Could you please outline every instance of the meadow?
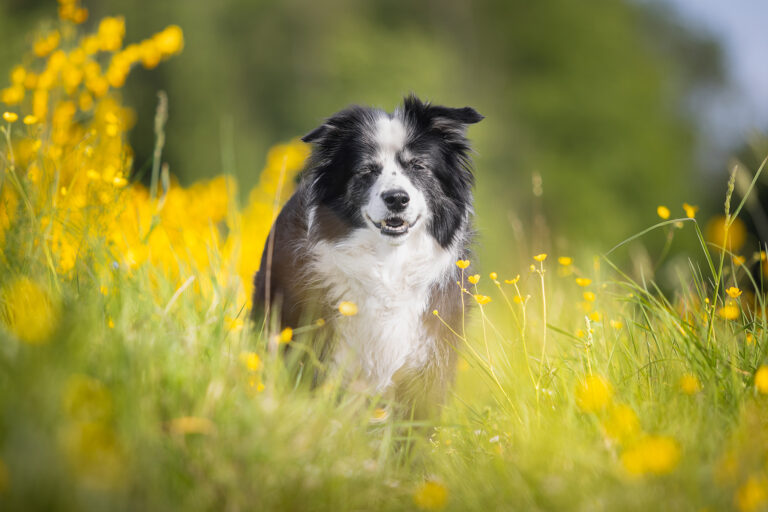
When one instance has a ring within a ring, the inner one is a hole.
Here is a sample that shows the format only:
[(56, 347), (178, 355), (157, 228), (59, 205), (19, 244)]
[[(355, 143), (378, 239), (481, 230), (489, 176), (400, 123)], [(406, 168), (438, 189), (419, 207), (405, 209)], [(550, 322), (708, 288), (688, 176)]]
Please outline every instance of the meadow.
[[(298, 375), (316, 364), (305, 341), (318, 323), (262, 333), (248, 321), (251, 282), (273, 219), (290, 193), (310, 149), (297, 139), (274, 147), (266, 156), (259, 182), (241, 205), (235, 179), (221, 175), (183, 188), (162, 159), (168, 100), (160, 93), (155, 121), (155, 150), (152, 162), (135, 162), (126, 135), (135, 123), (135, 113), (122, 100), (121, 89), (133, 68), (153, 69), (183, 50), (184, 34), (173, 25), (140, 42), (127, 44), (123, 18), (104, 17), (92, 34), (81, 29), (89, 14), (77, 0), (59, 0), (59, 20), (35, 39), (0, 91), (0, 510), (724, 510), (768, 510), (768, 337), (763, 276), (768, 264), (765, 252), (746, 246), (742, 209), (747, 199), (735, 197), (733, 180), (725, 191), (722, 216), (702, 229), (694, 205), (659, 206), (648, 229), (591, 258), (566, 254), (534, 254), (518, 268), (499, 268), (468, 276), (473, 289), (455, 291), (477, 305), (464, 328), (457, 382), (441, 417), (427, 426), (390, 416), (386, 404), (366, 399), (330, 380), (313, 390)], [(614, 263), (615, 254), (660, 232), (670, 241), (684, 232), (698, 242), (697, 251), (677, 256), (676, 285), (663, 287)], [(467, 270), (482, 267), (482, 251), (456, 265)], [(354, 314), (354, 307), (342, 307), (339, 316)], [(763, 169), (753, 169), (755, 184)]]

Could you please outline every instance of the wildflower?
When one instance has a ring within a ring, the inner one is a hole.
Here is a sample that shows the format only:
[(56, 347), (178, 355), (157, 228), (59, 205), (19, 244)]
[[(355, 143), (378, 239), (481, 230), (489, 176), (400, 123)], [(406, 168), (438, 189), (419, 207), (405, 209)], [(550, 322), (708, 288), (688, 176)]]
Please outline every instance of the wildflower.
[(661, 218), (665, 220), (669, 218), (671, 213), (669, 209), (665, 206), (658, 206), (656, 212), (657, 210), (657, 215)]
[(752, 512), (762, 510), (768, 501), (768, 481), (765, 477), (751, 476), (738, 488), (734, 497), (734, 501), (738, 508), (742, 512)]
[(719, 247), (724, 247), (732, 251), (737, 251), (743, 246), (746, 240), (746, 228), (743, 222), (738, 218), (732, 218), (730, 226), (727, 225), (725, 217), (721, 216), (717, 216), (708, 223), (706, 229), (706, 237), (708, 241)]
[(322, 317), (315, 322), (315, 325), (319, 327), (323, 327), (326, 323), (324, 319)]
[(546, 253), (542, 253), (534, 256), (533, 257), (534, 260), (538, 262), (542, 262), (547, 259), (547, 255)]
[(588, 278), (579, 277), (575, 280), (578, 286), (584, 287), (588, 286), (591, 284), (592, 280)]
[(742, 293), (742, 292), (739, 288), (732, 286), (726, 290), (726, 292), (730, 297), (734, 299), (739, 297)]
[(589, 302), (593, 302), (596, 300), (596, 296), (593, 292), (589, 291), (585, 291), (583, 294), (583, 298), (587, 301)]
[(495, 281), (498, 277), (498, 274), (495, 272), (491, 272), (489, 275), (489, 277), (490, 279)]
[(36, 117), (32, 115), (26, 115), (23, 119), (23, 123), (28, 126), (36, 124), (38, 121)]
[(517, 283), (520, 279), (520, 275), (518, 274), (514, 279), (508, 280), (505, 279), (504, 282), (507, 284), (513, 285)]
[(558, 263), (563, 266), (567, 266), (571, 265), (573, 261), (571, 257), (562, 256), (558, 258)]
[(248, 386), (258, 393), (262, 392), (265, 388), (260, 376), (258, 375), (251, 375), (248, 380)]
[(598, 311), (593, 312), (589, 314), (589, 319), (593, 322), (601, 322), (602, 318), (602, 314)]
[(578, 407), (585, 412), (597, 412), (606, 408), (610, 403), (613, 393), (612, 387), (608, 381), (602, 377), (597, 375), (589, 375), (582, 381), (578, 383), (575, 389), (575, 395)]
[(386, 420), (386, 419), (389, 415), (389, 411), (385, 408), (375, 408), (372, 413), (372, 417), (370, 418), (374, 421), (378, 421), (377, 422)]
[(170, 432), (177, 435), (192, 434), (200, 434), (207, 435), (211, 434), (215, 431), (215, 427), (212, 421), (204, 417), (186, 416), (173, 419), (169, 425)]
[(486, 305), (493, 300), (489, 297), (484, 295), (476, 294), (475, 293), (474, 297), (478, 304), (482, 305)]
[(358, 308), (356, 304), (352, 302), (346, 301), (342, 301), (338, 307), (339, 312), (344, 316), (355, 316), (358, 312)]
[(689, 205), (688, 203), (683, 203), (683, 208), (687, 217), (692, 219), (696, 217), (695, 216), (699, 208), (696, 206)]
[(439, 313), (437, 309), (434, 309), (432, 312), (433, 315), (435, 316), (439, 316)]
[(279, 336), (279, 342), (284, 343), (288, 343), (292, 340), (293, 336), (293, 329), (290, 327), (285, 327), (281, 332)]
[(262, 364), (261, 360), (258, 354), (251, 352), (244, 352), (239, 355), (240, 360), (245, 366), (249, 371), (257, 371), (261, 368)]
[(622, 464), (629, 474), (637, 476), (649, 473), (658, 475), (668, 473), (675, 469), (679, 461), (681, 452), (678, 444), (673, 438), (662, 436), (646, 436), (634, 445), (623, 452), (621, 458)]
[(613, 329), (617, 330), (621, 330), (623, 327), (623, 322), (620, 320), (611, 319), (613, 320), (610, 320), (609, 324)]
[(764, 365), (761, 365), (755, 374), (754, 379), (754, 383), (756, 388), (760, 393), (764, 394), (768, 394), (768, 366)]
[(529, 271), (531, 272), (535, 272), (536, 270), (536, 268), (532, 263), (529, 267)]
[(685, 394), (692, 395), (696, 394), (701, 391), (702, 387), (701, 383), (697, 376), (693, 374), (686, 374), (681, 377), (679, 382), (680, 388)]
[(516, 304), (521, 304), (525, 301), (524, 300), (522, 296), (518, 294), (513, 297), (513, 302), (518, 303)]
[(446, 487), (435, 481), (427, 480), (417, 489), (413, 496), (413, 500), (417, 507), (423, 510), (439, 510), (445, 507), (448, 496), (448, 491)]
[(610, 408), (608, 416), (602, 422), (603, 427), (607, 436), (619, 442), (625, 442), (635, 436), (641, 430), (638, 418), (633, 409), (629, 406), (625, 404), (618, 404)]
[(109, 329), (113, 329), (115, 326), (113, 319), (110, 316), (107, 320), (107, 325)]
[(748, 345), (752, 345), (755, 344), (755, 339), (753, 334), (751, 333), (747, 333), (746, 336), (746, 341)]
[(6, 313), (5, 322), (10, 331), (22, 341), (31, 344), (41, 344), (47, 342), (57, 327), (59, 320), (59, 309), (57, 304), (49, 294), (38, 284), (26, 277), (15, 279), (3, 292), (2, 297), (6, 305)]
[(461, 269), (466, 269), (470, 265), (470, 261), (468, 260), (458, 260), (455, 265)]
[(578, 338), (583, 338), (586, 336), (586, 332), (582, 329), (578, 329), (575, 334)]
[(718, 315), (722, 318), (728, 320), (734, 320), (739, 318), (740, 314), (740, 310), (738, 306), (733, 303), (729, 302), (723, 307), (718, 309)]
[(2, 116), (4, 120), (8, 122), (9, 123), (13, 123), (17, 121), (18, 119), (18, 114), (17, 114), (13, 112), (4, 112)]
[(472, 284), (476, 284), (478, 283), (480, 279), (480, 275), (478, 274), (476, 274), (468, 277), (468, 281)]

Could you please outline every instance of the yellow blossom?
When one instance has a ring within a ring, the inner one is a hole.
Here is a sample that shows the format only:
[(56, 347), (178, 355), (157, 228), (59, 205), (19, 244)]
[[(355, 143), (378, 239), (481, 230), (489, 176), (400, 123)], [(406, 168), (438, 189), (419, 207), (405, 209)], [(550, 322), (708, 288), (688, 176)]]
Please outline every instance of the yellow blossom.
[(445, 507), (448, 497), (448, 489), (443, 485), (435, 481), (427, 480), (417, 489), (413, 496), (413, 500), (417, 507), (423, 510), (440, 510)]
[(658, 206), (656, 212), (657, 210), (657, 215), (664, 220), (669, 219), (671, 213), (669, 209), (665, 206)]
[(588, 286), (591, 284), (592, 280), (588, 278), (579, 277), (575, 279), (576, 282), (578, 286), (584, 287)]
[(2, 292), (2, 300), (5, 304), (5, 313), (3, 319), (10, 331), (22, 341), (31, 344), (41, 344), (47, 342), (59, 324), (59, 310), (58, 305), (42, 286), (26, 277), (21, 277), (12, 281)]
[(36, 117), (32, 115), (26, 115), (23, 119), (23, 123), (28, 126), (31, 125), (36, 124), (38, 121)]
[(171, 433), (179, 435), (188, 434), (198, 434), (209, 435), (215, 432), (215, 426), (212, 421), (204, 417), (188, 416), (173, 419), (169, 424), (169, 429)]
[(505, 283), (508, 284), (512, 285), (517, 283), (520, 279), (520, 277), (519, 273), (516, 277), (510, 280), (504, 280)]
[(288, 343), (292, 340), (293, 336), (293, 329), (290, 327), (285, 327), (281, 332), (279, 336), (279, 341), (282, 343)]
[(358, 312), (358, 308), (356, 304), (352, 302), (347, 301), (343, 301), (339, 304), (338, 309), (341, 314), (345, 316), (355, 316)]
[(756, 388), (760, 393), (764, 394), (768, 394), (768, 365), (761, 365), (756, 372), (754, 378), (754, 383)]
[(377, 421), (377, 422), (386, 420), (389, 415), (389, 411), (385, 408), (375, 408), (372, 413), (371, 417), (372, 421)]
[(751, 333), (747, 333), (746, 336), (746, 341), (748, 345), (752, 345), (755, 343), (755, 339), (753, 334)]
[(583, 338), (586, 336), (586, 332), (582, 329), (578, 329), (575, 334), (578, 338)]
[(323, 318), (319, 318), (315, 323), (316, 326), (321, 327), (325, 326), (326, 323), (324, 319)]
[(491, 298), (487, 296), (478, 294), (475, 294), (474, 297), (478, 304), (483, 305), (485, 305), (491, 302)]
[(624, 451), (621, 456), (622, 464), (628, 473), (634, 476), (649, 474), (661, 475), (671, 472), (678, 465), (681, 453), (679, 445), (673, 438), (662, 436), (646, 436)]
[(590, 375), (577, 384), (575, 390), (575, 395), (577, 404), (580, 409), (585, 412), (595, 412), (603, 410), (610, 404), (613, 394), (612, 386), (607, 380), (598, 375)]
[(489, 275), (489, 277), (490, 279), (495, 281), (498, 277), (498, 274), (495, 272), (491, 272)]
[(617, 320), (614, 319), (610, 320), (609, 324), (612, 328), (616, 330), (620, 330), (622, 329), (624, 324), (621, 320)]
[(522, 304), (524, 301), (523, 297), (520, 295), (516, 295), (514, 296), (513, 297), (513, 302), (517, 303), (518, 304)]
[(476, 284), (478, 283), (480, 279), (480, 275), (478, 274), (474, 274), (476, 275), (468, 276), (468, 281), (472, 284)]
[(470, 265), (470, 261), (468, 260), (458, 260), (455, 265), (461, 269), (466, 269)]
[(726, 293), (732, 298), (738, 298), (742, 293), (742, 292), (739, 288), (732, 286), (726, 290)]
[(718, 309), (718, 315), (722, 318), (728, 320), (734, 320), (739, 318), (740, 314), (740, 310), (738, 306), (733, 303), (728, 303), (723, 307)]
[(593, 292), (589, 291), (585, 291), (583, 294), (583, 297), (586, 301), (593, 302), (596, 300), (596, 296)]
[(593, 322), (601, 322), (602, 320), (602, 314), (598, 311), (593, 311), (593, 312), (589, 314), (589, 319)]
[(562, 256), (558, 258), (558, 263), (563, 266), (567, 266), (571, 265), (573, 261), (571, 257)]
[(18, 114), (17, 114), (13, 112), (4, 112), (2, 116), (4, 120), (8, 122), (9, 123), (13, 123), (17, 121), (18, 119)]
[(534, 256), (533, 257), (534, 260), (538, 262), (542, 262), (547, 259), (547, 255), (546, 253), (542, 253)]
[(640, 424), (636, 414), (632, 408), (625, 404), (617, 404), (609, 408), (608, 414), (602, 422), (603, 427), (607, 436), (622, 443), (626, 442), (638, 434), (641, 430)]
[(750, 476), (737, 490), (734, 497), (734, 501), (740, 512), (755, 512), (763, 509), (768, 502), (768, 480), (763, 476)]
[(240, 360), (245, 366), (249, 371), (257, 371), (261, 368), (262, 364), (261, 359), (257, 353), (251, 352), (244, 352), (240, 354)]
[(684, 374), (680, 379), (679, 384), (681, 389), (685, 394), (692, 395), (696, 394), (701, 391), (702, 387), (701, 383), (697, 376), (693, 374)]
[(708, 241), (719, 247), (724, 247), (731, 251), (738, 251), (745, 243), (747, 234), (745, 224), (738, 218), (731, 219), (731, 223), (729, 227), (724, 216), (717, 216), (708, 223), (706, 229), (706, 237)]
[(696, 206), (689, 205), (688, 203), (683, 203), (683, 208), (687, 217), (692, 219), (696, 217), (695, 216), (699, 208)]

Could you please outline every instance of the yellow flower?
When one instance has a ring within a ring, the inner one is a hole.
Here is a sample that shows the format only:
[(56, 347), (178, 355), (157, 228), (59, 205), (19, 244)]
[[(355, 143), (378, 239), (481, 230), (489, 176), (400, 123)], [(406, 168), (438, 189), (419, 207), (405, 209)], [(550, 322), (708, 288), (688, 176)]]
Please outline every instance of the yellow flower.
[(26, 115), (23, 119), (23, 123), (28, 126), (32, 125), (37, 123), (38, 121), (36, 117), (32, 115)]
[(753, 334), (751, 333), (747, 333), (746, 336), (746, 341), (748, 345), (751, 345), (755, 343), (755, 339)]
[(323, 318), (319, 318), (315, 323), (316, 326), (321, 327), (325, 326), (326, 323), (324, 319)]
[(586, 301), (593, 302), (596, 300), (596, 296), (593, 292), (589, 291), (585, 291), (583, 294), (583, 297)]
[(292, 340), (293, 336), (293, 329), (290, 327), (285, 327), (281, 332), (279, 336), (279, 342), (284, 343), (288, 343)]
[(478, 283), (480, 279), (480, 275), (478, 274), (476, 274), (468, 277), (468, 281), (472, 284), (476, 284)]
[(385, 408), (375, 408), (372, 413), (372, 417), (370, 418), (374, 421), (378, 421), (377, 422), (386, 420), (389, 415), (389, 411)]
[(446, 505), (448, 497), (448, 491), (446, 487), (435, 481), (427, 480), (417, 489), (413, 496), (413, 500), (417, 507), (423, 510), (441, 510)]
[(495, 272), (491, 272), (489, 275), (489, 277), (490, 279), (495, 281), (498, 277), (498, 274)]
[(239, 355), (240, 360), (246, 367), (250, 371), (257, 371), (261, 368), (262, 364), (261, 360), (258, 354), (251, 352), (244, 352)]
[(339, 304), (338, 309), (341, 314), (345, 316), (355, 316), (358, 312), (358, 308), (356, 304), (352, 302), (347, 301), (343, 301)]
[(504, 280), (505, 283), (508, 284), (512, 285), (517, 283), (520, 279), (520, 277), (519, 273), (516, 277), (510, 280)]
[(13, 123), (17, 121), (18, 119), (18, 114), (17, 114), (13, 112), (4, 112), (2, 116), (4, 120), (8, 122), (9, 123)]
[(585, 412), (596, 412), (605, 409), (610, 403), (612, 398), (613, 392), (611, 384), (601, 376), (595, 375), (589, 375), (582, 381), (577, 384), (575, 390), (575, 395), (578, 407)]
[(615, 320), (611, 319), (609, 323), (611, 327), (615, 329), (616, 330), (621, 330), (623, 327), (623, 322), (620, 320)]
[(735, 266), (741, 266), (745, 263), (746, 259), (744, 256), (738, 255), (734, 255), (732, 259)]
[(718, 315), (722, 318), (728, 320), (734, 320), (739, 318), (740, 314), (740, 310), (738, 306), (732, 303), (727, 303), (726, 305), (718, 310)]
[(589, 319), (593, 322), (601, 322), (602, 318), (602, 314), (598, 311), (593, 312), (589, 314)]
[(591, 284), (592, 280), (588, 278), (579, 277), (575, 279), (576, 282), (578, 286), (584, 287), (588, 286)]
[(470, 265), (470, 261), (468, 260), (458, 260), (455, 265), (461, 269), (466, 269)]
[(171, 433), (179, 435), (186, 434), (199, 434), (208, 435), (213, 433), (215, 429), (215, 425), (209, 419), (202, 417), (186, 416), (173, 419), (168, 426)]
[(625, 404), (618, 404), (611, 407), (607, 416), (602, 422), (606, 435), (611, 438), (622, 443), (632, 438), (640, 432), (641, 428), (637, 417), (633, 409), (629, 406)]
[(26, 277), (22, 277), (15, 280), (3, 291), (2, 296), (6, 312), (3, 319), (10, 331), (22, 341), (31, 344), (41, 344), (48, 341), (58, 325), (60, 316), (58, 305), (48, 293), (37, 283)]
[(671, 472), (678, 465), (681, 453), (679, 445), (673, 438), (662, 436), (646, 436), (633, 446), (627, 449), (622, 453), (621, 460), (626, 471), (632, 475), (638, 476), (649, 473), (659, 475)]
[(742, 512), (755, 512), (763, 509), (768, 501), (768, 479), (762, 476), (750, 476), (738, 489), (734, 497), (734, 501), (738, 508)]
[(518, 304), (522, 304), (524, 301), (523, 297), (520, 295), (515, 295), (513, 298), (513, 302), (517, 303)]
[(161, 32), (155, 35), (153, 38), (157, 48), (164, 57), (179, 53), (183, 49), (184, 41), (183, 32), (181, 28), (175, 25), (170, 25)]
[(699, 208), (696, 206), (689, 205), (688, 203), (683, 203), (683, 208), (687, 217), (692, 219), (696, 217), (695, 216)]
[(768, 394), (768, 366), (764, 365), (761, 365), (755, 374), (754, 379), (754, 383), (756, 388), (760, 393), (764, 394)]
[(658, 206), (656, 211), (657, 211), (658, 216), (664, 220), (669, 219), (671, 213), (669, 209), (665, 206)]
[(681, 377), (679, 382), (680, 388), (685, 394), (692, 395), (696, 394), (701, 391), (702, 387), (701, 383), (697, 376), (693, 374), (686, 374)]
[(546, 253), (542, 253), (534, 256), (533, 257), (534, 260), (538, 262), (542, 262), (547, 259), (547, 255)]
[(475, 294), (474, 297), (478, 304), (483, 305), (489, 304), (488, 303), (492, 300), (490, 297), (483, 295)]
[(742, 292), (739, 288), (732, 286), (726, 290), (726, 293), (732, 298), (738, 298), (742, 293)]
[(99, 24), (97, 36), (99, 41), (99, 46), (102, 51), (114, 52), (120, 49), (125, 33), (125, 23), (123, 17), (105, 17)]
[(706, 232), (706, 237), (708, 241), (720, 247), (725, 247), (732, 251), (738, 251), (745, 243), (747, 234), (745, 225), (740, 219), (736, 218), (732, 219), (730, 227), (726, 228), (726, 219), (722, 216), (717, 216), (711, 220), (707, 225)]
[(536, 271), (536, 268), (532, 263), (529, 267), (529, 271), (532, 272)]
[(108, 328), (113, 329), (115, 325), (113, 320), (110, 316), (110, 318), (108, 318), (107, 323)]
[(558, 263), (563, 266), (567, 266), (571, 265), (573, 261), (571, 257), (562, 256), (558, 258)]
[(583, 338), (586, 336), (586, 332), (582, 329), (578, 329), (575, 334), (577, 338)]

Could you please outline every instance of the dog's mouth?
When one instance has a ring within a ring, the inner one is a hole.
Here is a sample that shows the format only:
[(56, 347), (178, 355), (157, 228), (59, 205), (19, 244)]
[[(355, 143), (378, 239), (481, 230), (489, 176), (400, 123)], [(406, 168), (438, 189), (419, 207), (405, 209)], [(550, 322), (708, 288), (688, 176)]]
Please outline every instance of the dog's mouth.
[(400, 216), (391, 216), (377, 222), (370, 218), (370, 216), (366, 215), (369, 221), (380, 230), (381, 234), (392, 237), (398, 237), (407, 233), (418, 221), (420, 217), (418, 217), (411, 223), (410, 223)]

